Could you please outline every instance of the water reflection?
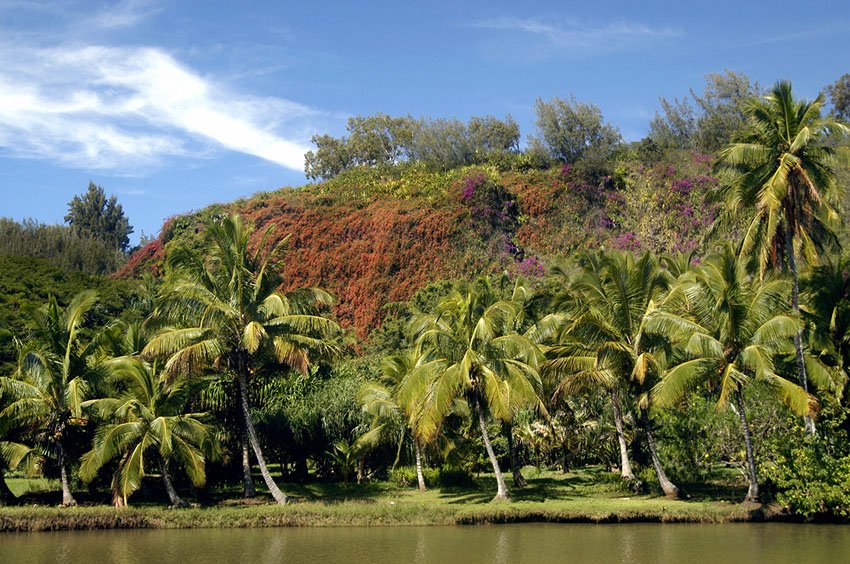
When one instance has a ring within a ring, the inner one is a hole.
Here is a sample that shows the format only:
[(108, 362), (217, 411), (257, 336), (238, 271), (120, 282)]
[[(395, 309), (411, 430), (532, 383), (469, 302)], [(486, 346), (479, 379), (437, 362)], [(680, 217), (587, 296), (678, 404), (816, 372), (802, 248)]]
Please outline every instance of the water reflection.
[(802, 562), (850, 561), (850, 528), (839, 526), (813, 526), (778, 524), (694, 525), (632, 524), (628, 525), (527, 524), (498, 526), (272, 529), (208, 529), (161, 531), (117, 531), (15, 534), (0, 534), (0, 562), (118, 563), (173, 562), (184, 564), (202, 561), (245, 564), (278, 562), (318, 564), (370, 562), (463, 563), (582, 562), (686, 562), (690, 564), (725, 561)]

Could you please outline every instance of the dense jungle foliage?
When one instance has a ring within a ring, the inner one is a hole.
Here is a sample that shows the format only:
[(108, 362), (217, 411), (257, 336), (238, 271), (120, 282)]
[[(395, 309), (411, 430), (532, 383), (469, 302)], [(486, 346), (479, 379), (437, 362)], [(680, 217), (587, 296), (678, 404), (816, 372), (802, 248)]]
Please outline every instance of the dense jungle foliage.
[[(845, 392), (850, 338), (850, 269), (843, 250), (850, 166), (844, 76), (814, 101), (800, 100), (785, 81), (765, 89), (736, 72), (708, 76), (704, 93), (662, 103), (645, 140), (627, 143), (594, 105), (569, 98), (536, 101), (537, 130), (521, 149), (519, 128), (509, 116), (448, 120), (381, 115), (351, 118), (347, 137), (315, 136), (305, 172), (321, 182), (264, 193), (169, 219), (159, 234), (124, 259), (129, 226), (118, 204), (94, 184), (69, 210), (91, 216), (66, 227), (0, 222), (0, 328), (0, 504), (14, 501), (1, 476), (27, 473), (58, 478), (66, 506), (85, 483), (123, 506), (156, 475), (174, 507), (204, 487), (240, 488), (247, 497), (255, 495), (255, 470), (277, 503), (288, 502), (278, 481), (387, 479), (420, 488), (464, 486), (482, 471), (494, 474), (497, 499), (508, 499), (530, 471), (597, 465), (617, 473), (618, 487), (680, 497), (707, 491), (730, 476), (747, 502), (777, 501), (804, 517), (850, 518), (850, 406)], [(107, 265), (90, 258), (117, 257)]]

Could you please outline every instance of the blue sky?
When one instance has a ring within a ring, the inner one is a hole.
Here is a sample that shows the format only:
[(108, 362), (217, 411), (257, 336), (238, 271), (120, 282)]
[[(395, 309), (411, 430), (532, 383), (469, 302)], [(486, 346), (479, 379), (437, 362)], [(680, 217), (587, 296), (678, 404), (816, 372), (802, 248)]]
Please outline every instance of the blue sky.
[(628, 140), (642, 138), (658, 106), (658, 97), (683, 97), (691, 86), (700, 92), (705, 74), (730, 69), (743, 72), (766, 86), (781, 78), (792, 80), (798, 95), (811, 97), (850, 69), (850, 3), (844, 1), (800, 2), (535, 2), (523, 7), (517, 2), (266, 2), (129, 0), (120, 2), (0, 0), (0, 216), (61, 223), (69, 200), (93, 180), (118, 197), (137, 233), (155, 234), (167, 216), (261, 191), (304, 183), (303, 156), (314, 133), (343, 134), (347, 116), (377, 113), (466, 118), (475, 115), (513, 116), (526, 136), (534, 132), (533, 103), (537, 97), (570, 96), (595, 103)]

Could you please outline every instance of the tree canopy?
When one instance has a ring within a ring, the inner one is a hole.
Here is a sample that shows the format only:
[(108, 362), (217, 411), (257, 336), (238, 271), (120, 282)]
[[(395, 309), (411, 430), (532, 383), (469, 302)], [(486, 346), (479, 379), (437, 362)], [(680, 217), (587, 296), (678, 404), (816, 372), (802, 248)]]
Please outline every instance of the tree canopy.
[(129, 235), (134, 231), (124, 214), (123, 207), (119, 204), (115, 195), (107, 197), (103, 188), (90, 181), (86, 192), (81, 195), (74, 196), (68, 205), (68, 212), (64, 219), (78, 236), (89, 236), (103, 241), (115, 249), (123, 251), (129, 247)]
[(538, 98), (535, 103), (536, 123), (540, 140), (550, 152), (551, 156), (565, 162), (572, 163), (592, 152), (607, 157), (614, 146), (622, 141), (618, 129), (604, 121), (601, 110), (592, 103), (580, 102), (572, 94), (569, 99), (554, 97), (548, 102)]

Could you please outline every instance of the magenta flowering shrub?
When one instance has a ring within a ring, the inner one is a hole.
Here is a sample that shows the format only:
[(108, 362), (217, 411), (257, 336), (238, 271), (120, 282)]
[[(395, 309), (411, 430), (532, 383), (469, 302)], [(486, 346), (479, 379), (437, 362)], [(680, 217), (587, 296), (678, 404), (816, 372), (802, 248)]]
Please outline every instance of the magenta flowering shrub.
[(636, 234), (632, 231), (628, 231), (616, 237), (612, 241), (612, 247), (617, 250), (638, 251), (642, 249), (642, 245)]
[(709, 160), (694, 158), (674, 164), (660, 163), (652, 167), (636, 165), (629, 170), (625, 189), (608, 194), (605, 205), (605, 216), (599, 226), (610, 230), (606, 241), (614, 248), (628, 250), (648, 249), (657, 252), (687, 252), (698, 249), (708, 227), (714, 222), (717, 206), (709, 201), (709, 194), (717, 187), (718, 179), (710, 175)]
[(514, 267), (514, 271), (517, 275), (529, 278), (539, 278), (545, 275), (546, 269), (544, 263), (538, 258), (534, 256), (530, 256), (515, 263)]
[(461, 204), (469, 210), (469, 217), (473, 224), (506, 232), (513, 233), (518, 224), (518, 209), (514, 197), (502, 186), (490, 180), (481, 172), (471, 174), (463, 179), (460, 196)]

